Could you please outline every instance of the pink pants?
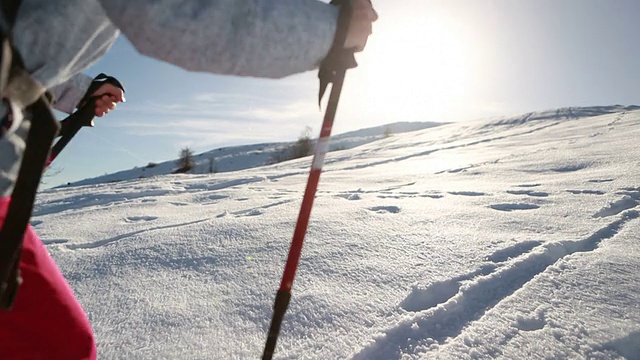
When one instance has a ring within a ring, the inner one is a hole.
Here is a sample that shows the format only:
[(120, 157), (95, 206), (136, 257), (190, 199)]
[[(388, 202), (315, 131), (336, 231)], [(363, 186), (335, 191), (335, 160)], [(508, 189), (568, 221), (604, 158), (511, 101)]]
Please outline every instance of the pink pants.
[[(0, 311), (0, 360), (96, 360), (96, 348), (91, 327), (85, 313), (68, 284), (31, 226), (29, 226), (25, 236), (19, 269), (23, 281), (19, 288), (12, 310), (8, 312)], [(9, 201), (9, 198), (1, 198), (0, 203), (0, 224), (4, 221)]]

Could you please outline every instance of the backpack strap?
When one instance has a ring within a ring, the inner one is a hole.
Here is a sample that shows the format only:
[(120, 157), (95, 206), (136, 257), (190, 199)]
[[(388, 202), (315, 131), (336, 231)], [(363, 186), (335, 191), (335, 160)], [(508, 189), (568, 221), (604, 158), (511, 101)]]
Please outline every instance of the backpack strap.
[(32, 105), (27, 108), (32, 115), (32, 120), (26, 142), (26, 146), (15, 187), (13, 191), (8, 211), (0, 233), (0, 310), (10, 310), (19, 285), (21, 281), (18, 269), (23, 240), (32, 212), (37, 190), (41, 180), (42, 173), (49, 155), (49, 151), (58, 130), (58, 124), (47, 103), (44, 98), (40, 98)]
[[(32, 212), (35, 197), (53, 140), (58, 132), (59, 126), (51, 110), (45, 94), (45, 88), (31, 77), (25, 69), (20, 56), (11, 43), (9, 27), (3, 26), (0, 30), (2, 46), (0, 54), (0, 97), (4, 101), (9, 101), (29, 115), (32, 121), (27, 137), (25, 149), (7, 215), (0, 231), (0, 310), (10, 310), (21, 282), (19, 274), (19, 263), (23, 240)], [(2, 11), (5, 16), (3, 24), (13, 24), (20, 0), (2, 0)]]

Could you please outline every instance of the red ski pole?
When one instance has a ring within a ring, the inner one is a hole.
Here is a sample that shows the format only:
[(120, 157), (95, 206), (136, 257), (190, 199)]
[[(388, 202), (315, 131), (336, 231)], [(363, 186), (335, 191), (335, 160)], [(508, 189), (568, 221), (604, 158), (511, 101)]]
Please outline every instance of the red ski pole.
[(352, 11), (350, 1), (342, 1), (338, 23), (338, 28), (333, 48), (321, 66), (319, 74), (320, 82), (320, 92), (319, 99), (320, 101), (328, 84), (333, 82), (319, 138), (316, 146), (313, 160), (292, 241), (280, 286), (275, 299), (273, 315), (262, 359), (267, 360), (272, 359), (283, 319), (291, 298), (291, 291), (301, 254), (303, 244), (326, 153), (328, 152), (330, 138), (344, 79), (347, 69), (356, 66), (353, 49), (344, 49), (344, 45)]

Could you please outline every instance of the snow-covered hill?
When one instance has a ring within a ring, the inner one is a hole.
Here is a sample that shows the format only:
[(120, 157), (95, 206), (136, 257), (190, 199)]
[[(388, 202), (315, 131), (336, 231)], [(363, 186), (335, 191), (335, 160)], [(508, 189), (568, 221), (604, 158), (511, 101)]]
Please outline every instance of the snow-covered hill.
[[(194, 167), (188, 173), (195, 174), (202, 174), (214, 172), (225, 172), (241, 170), (262, 166), (272, 163), (272, 159), (286, 148), (291, 146), (294, 142), (254, 144), (221, 148), (194, 155), (193, 161)], [(330, 151), (344, 150), (372, 142), (393, 134), (397, 134), (439, 126), (446, 123), (422, 122), (399, 122), (391, 124), (364, 129), (333, 136)], [(151, 163), (131, 169), (87, 179), (67, 184), (66, 186), (86, 185), (144, 178), (175, 173), (177, 167), (175, 159), (159, 163)]]
[[(504, 119), (457, 123), (397, 135), (328, 154), (288, 311), (275, 355), (280, 359), (639, 359), (640, 349), (640, 145), (640, 107), (614, 106), (566, 109)], [(87, 311), (95, 329), (100, 359), (255, 359), (261, 356), (279, 283), (307, 177), (310, 157), (282, 163), (227, 173), (165, 176), (45, 190), (40, 193), (32, 222)]]

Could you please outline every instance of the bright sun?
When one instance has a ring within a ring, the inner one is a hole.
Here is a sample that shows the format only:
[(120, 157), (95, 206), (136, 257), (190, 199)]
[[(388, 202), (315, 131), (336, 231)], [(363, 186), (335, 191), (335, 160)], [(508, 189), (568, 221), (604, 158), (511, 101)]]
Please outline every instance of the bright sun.
[(450, 18), (443, 16), (407, 16), (387, 23), (381, 23), (374, 28), (374, 33), (366, 50), (359, 58), (365, 70), (357, 74), (357, 96), (362, 104), (366, 103), (371, 113), (394, 121), (409, 120), (439, 120), (435, 117), (464, 112), (458, 107), (463, 106), (473, 81), (468, 70), (468, 59), (471, 55), (471, 37), (465, 34), (465, 29)]

